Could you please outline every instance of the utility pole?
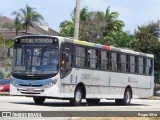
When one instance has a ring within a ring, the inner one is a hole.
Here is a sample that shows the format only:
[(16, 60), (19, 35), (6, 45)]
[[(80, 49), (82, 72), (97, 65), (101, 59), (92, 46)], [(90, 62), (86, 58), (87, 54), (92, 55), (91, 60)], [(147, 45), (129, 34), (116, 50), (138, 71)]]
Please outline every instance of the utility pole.
[(76, 11), (75, 22), (74, 35), (74, 39), (78, 40), (79, 36), (79, 25), (80, 11), (80, 0), (76, 0)]

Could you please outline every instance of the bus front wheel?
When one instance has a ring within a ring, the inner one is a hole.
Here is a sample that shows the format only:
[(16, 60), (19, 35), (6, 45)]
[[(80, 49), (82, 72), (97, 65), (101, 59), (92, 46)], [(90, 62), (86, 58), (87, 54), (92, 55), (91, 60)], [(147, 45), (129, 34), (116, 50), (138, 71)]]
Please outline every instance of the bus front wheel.
[(121, 105), (129, 105), (131, 100), (131, 95), (132, 97), (131, 90), (128, 88), (127, 88), (124, 93), (124, 98), (122, 99), (115, 99), (116, 104)]
[(74, 106), (80, 106), (81, 105), (82, 95), (82, 89), (79, 87), (78, 87), (75, 89), (74, 98), (70, 99), (70, 104)]
[(34, 102), (37, 104), (43, 104), (45, 100), (45, 98), (43, 97), (33, 97)]

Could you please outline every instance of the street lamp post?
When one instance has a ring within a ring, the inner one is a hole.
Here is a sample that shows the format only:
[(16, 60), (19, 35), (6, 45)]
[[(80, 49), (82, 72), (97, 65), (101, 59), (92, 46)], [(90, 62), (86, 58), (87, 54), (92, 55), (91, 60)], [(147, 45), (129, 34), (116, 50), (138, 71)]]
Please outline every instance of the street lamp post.
[(79, 25), (80, 11), (80, 0), (76, 0), (76, 11), (75, 24), (74, 36), (75, 37), (73, 38), (78, 40), (79, 36)]

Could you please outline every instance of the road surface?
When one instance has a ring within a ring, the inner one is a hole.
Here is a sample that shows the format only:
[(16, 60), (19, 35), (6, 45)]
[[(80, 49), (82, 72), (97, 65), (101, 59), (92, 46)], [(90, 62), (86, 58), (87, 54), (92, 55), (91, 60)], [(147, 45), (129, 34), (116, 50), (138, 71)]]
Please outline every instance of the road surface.
[[(149, 115), (155, 116), (155, 118), (157, 113), (158, 117), (160, 114), (160, 112), (156, 113), (157, 112), (155, 111), (160, 111), (160, 100), (156, 100), (138, 99), (132, 99), (131, 104), (132, 105), (126, 106), (117, 106), (114, 101), (115, 100), (107, 100), (103, 99), (99, 104), (95, 105), (88, 105), (85, 100), (82, 101), (82, 105), (77, 107), (74, 107), (69, 104), (69, 101), (63, 100), (47, 99), (43, 105), (36, 105), (33, 100), (32, 98), (28, 97), (6, 96), (0, 96), (0, 110), (1, 112), (6, 111), (12, 111), (20, 112), (24, 111), (28, 112), (33, 111), (31, 112), (42, 111), (47, 111), (49, 116), (51, 113), (55, 114), (59, 114), (57, 113), (53, 113), (53, 111), (75, 111), (76, 114), (79, 114), (79, 110), (83, 115), (83, 113), (87, 114), (89, 113), (94, 116), (95, 113), (93, 112), (94, 111), (99, 111), (95, 114), (98, 114), (98, 112), (106, 112), (110, 115), (111, 113), (108, 113), (112, 111), (112, 113), (117, 114), (117, 110), (120, 115), (121, 113), (119, 112), (123, 111), (127, 111), (126, 112), (122, 114), (129, 114), (133, 113), (137, 111), (140, 111), (140, 113), (136, 113), (136, 114), (144, 116), (150, 113), (152, 113)], [(145, 113), (143, 112), (146, 111)]]

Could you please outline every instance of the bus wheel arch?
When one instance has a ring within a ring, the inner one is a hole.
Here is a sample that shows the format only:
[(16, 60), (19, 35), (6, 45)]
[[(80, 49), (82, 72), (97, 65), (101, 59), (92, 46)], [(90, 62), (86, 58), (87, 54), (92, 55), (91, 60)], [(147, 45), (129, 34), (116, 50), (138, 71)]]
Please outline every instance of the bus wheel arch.
[(74, 91), (74, 98), (71, 98), (70, 100), (70, 104), (74, 106), (80, 106), (81, 104), (81, 100), (85, 98), (86, 94), (86, 90), (84, 84), (83, 83), (79, 83), (76, 87)]
[(77, 84), (76, 88), (79, 87), (81, 88), (82, 92), (82, 98), (85, 99), (86, 97), (86, 90), (85, 85), (81, 82), (78, 84)]
[(128, 85), (125, 90), (126, 92), (126, 89), (130, 89), (131, 95), (131, 99), (133, 96), (133, 94), (132, 89), (130, 85)]
[(124, 95), (123, 99), (115, 99), (116, 104), (121, 105), (129, 105), (132, 98), (132, 91), (131, 86), (128, 86), (125, 88)]

